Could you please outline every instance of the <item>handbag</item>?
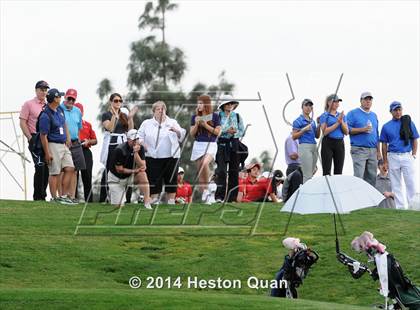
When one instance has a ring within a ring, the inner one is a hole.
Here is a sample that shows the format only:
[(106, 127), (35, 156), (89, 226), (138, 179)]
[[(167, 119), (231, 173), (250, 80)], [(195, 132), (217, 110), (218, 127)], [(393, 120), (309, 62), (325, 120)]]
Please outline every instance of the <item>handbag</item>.
[[(247, 159), (249, 154), (248, 149), (248, 148), (245, 144), (240, 141), (242, 140), (238, 140), (238, 150), (237, 155), (238, 153), (238, 159), (241, 170), (244, 169), (246, 159)], [(239, 127), (240, 120), (239, 115), (240, 114), (236, 113), (238, 125)]]

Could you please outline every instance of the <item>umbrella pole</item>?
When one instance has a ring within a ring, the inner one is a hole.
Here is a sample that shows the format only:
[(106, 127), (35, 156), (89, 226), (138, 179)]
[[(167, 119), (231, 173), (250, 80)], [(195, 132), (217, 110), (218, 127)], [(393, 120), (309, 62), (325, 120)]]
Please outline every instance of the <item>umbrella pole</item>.
[[(339, 213), (338, 210), (338, 208), (333, 194), (331, 188), (328, 178), (328, 176), (325, 176), (326, 182), (328, 186), (335, 209), (340, 222), (341, 228), (342, 226), (343, 234), (345, 234), (345, 231), (344, 226)], [(335, 215), (334, 218), (335, 220)]]
[(285, 230), (283, 234), (283, 236), (285, 236), (288, 230), (288, 228), (292, 215), (294, 211), (295, 206), (300, 192), (300, 187), (297, 191), (294, 203), (293, 204), (292, 209), (289, 216), (287, 224), (285, 228)]
[(340, 252), (339, 245), (338, 236), (336, 224), (336, 218), (334, 213), (333, 215), (334, 221), (335, 235), (336, 239), (335, 240), (336, 249), (336, 253), (339, 253)]

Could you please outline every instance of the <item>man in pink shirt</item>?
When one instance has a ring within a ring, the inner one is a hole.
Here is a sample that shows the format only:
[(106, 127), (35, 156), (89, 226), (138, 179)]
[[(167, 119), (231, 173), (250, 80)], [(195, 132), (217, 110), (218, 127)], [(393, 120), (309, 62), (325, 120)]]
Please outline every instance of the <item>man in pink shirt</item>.
[[(43, 81), (38, 81), (35, 86), (35, 90), (36, 96), (32, 99), (25, 102), (22, 107), (19, 118), (20, 118), (20, 126), (23, 133), (27, 138), (29, 145), (29, 149), (32, 142), (32, 138), (36, 133), (36, 124), (39, 115), (46, 103), (46, 97), (49, 86), (47, 82)], [(46, 196), (46, 189), (48, 185), (48, 179), (49, 175), (48, 166), (43, 163), (37, 164), (34, 158), (35, 167), (33, 200), (45, 200)]]

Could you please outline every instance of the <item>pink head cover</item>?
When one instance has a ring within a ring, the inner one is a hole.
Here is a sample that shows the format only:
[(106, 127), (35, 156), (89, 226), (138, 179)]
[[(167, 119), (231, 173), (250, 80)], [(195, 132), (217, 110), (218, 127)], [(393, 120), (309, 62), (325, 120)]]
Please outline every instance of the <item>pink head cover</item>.
[(352, 242), (351, 241), (351, 246), (355, 251), (360, 252), (368, 250), (370, 248), (375, 248), (378, 252), (383, 254), (385, 252), (386, 246), (382, 244), (377, 240), (376, 240), (371, 232), (365, 231), (359, 236), (354, 238)]
[(300, 243), (300, 239), (299, 238), (287, 237), (289, 238), (285, 238), (282, 243), (283, 243), (284, 247), (291, 250), (295, 250), (301, 248), (302, 248), (305, 246)]

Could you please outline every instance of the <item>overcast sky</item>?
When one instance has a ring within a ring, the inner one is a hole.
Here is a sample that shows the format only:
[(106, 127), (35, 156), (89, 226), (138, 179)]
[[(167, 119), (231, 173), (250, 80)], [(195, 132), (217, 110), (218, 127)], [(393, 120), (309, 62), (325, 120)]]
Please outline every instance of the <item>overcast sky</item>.
[[(263, 113), (262, 104), (266, 107), (279, 149), (276, 167), (285, 170), (283, 143), (290, 129), (282, 119), (282, 107), (291, 97), (285, 74), (289, 73), (296, 98), (287, 109), (287, 119), (291, 121), (299, 115), (301, 102), (305, 97), (314, 100), (316, 116), (322, 113), (324, 98), (335, 91), (340, 73), (345, 74), (338, 94), (343, 98), (341, 109), (346, 112), (358, 106), (360, 92), (371, 91), (374, 97), (373, 109), (378, 115), (381, 125), (390, 119), (388, 109), (391, 101), (398, 100), (403, 103), (404, 112), (410, 114), (419, 129), (420, 70), (419, 65), (419, 1), (175, 1), (180, 5), (177, 10), (167, 15), (167, 42), (185, 51), (188, 69), (180, 86), (187, 91), (197, 82), (216, 83), (218, 74), (225, 69), (228, 80), (236, 84), (235, 98), (254, 98), (261, 92), (262, 102), (243, 102), (238, 109), (246, 122), (251, 124), (244, 141), (249, 146), (252, 158), (267, 148), (274, 154), (274, 148)], [(78, 101), (85, 105), (85, 119), (96, 125), (97, 108), (99, 101), (96, 92), (99, 81), (106, 77), (112, 81), (115, 90), (123, 94), (127, 93), (127, 68), (130, 43), (148, 34), (137, 30), (137, 20), (144, 7), (144, 1), (1, 1), (0, 111), (19, 111), (24, 101), (34, 97), (34, 83), (42, 78), (58, 89), (76, 88), (79, 93)], [(0, 165), (1, 186), (0, 198), (23, 199), (23, 194)], [(22, 180), (23, 174), (18, 157), (8, 153), (3, 160), (18, 179)], [(0, 139), (11, 144), (14, 138), (11, 122), (2, 120), (0, 124)], [(344, 174), (352, 174), (352, 165), (347, 138)], [(98, 162), (101, 141), (94, 148), (94, 173), (102, 167)], [(28, 165), (28, 197), (32, 198), (32, 184), (33, 166)], [(416, 173), (419, 167), (417, 158)]]

